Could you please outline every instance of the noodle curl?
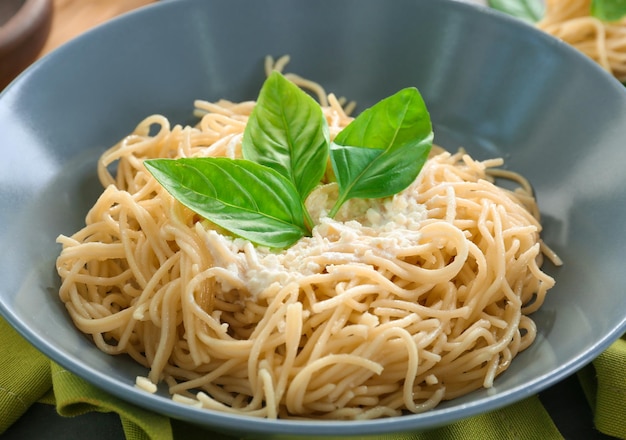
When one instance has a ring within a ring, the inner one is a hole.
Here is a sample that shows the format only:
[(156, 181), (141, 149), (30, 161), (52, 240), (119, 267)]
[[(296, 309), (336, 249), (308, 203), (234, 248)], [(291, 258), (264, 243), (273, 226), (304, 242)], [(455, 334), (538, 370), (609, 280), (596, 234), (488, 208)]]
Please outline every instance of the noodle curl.
[(622, 82), (626, 81), (626, 17), (612, 22), (605, 22), (591, 15), (591, 0), (546, 0), (545, 16), (536, 24), (538, 28), (566, 42), (585, 54)]

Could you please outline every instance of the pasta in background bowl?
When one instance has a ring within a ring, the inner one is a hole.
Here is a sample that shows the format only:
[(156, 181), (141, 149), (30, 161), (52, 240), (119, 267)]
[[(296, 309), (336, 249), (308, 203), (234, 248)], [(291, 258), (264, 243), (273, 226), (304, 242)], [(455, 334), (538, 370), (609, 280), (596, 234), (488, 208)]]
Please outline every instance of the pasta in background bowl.
[[(296, 5), (284, 0), (248, 3), (246, 15), (231, 1), (182, 1), (161, 3), (127, 15), (90, 32), (36, 63), (0, 95), (0, 141), (5, 159), (0, 164), (0, 224), (0, 245), (14, 252), (1, 255), (0, 270), (4, 281), (0, 289), (0, 311), (20, 333), (59, 364), (125, 400), (164, 414), (236, 435), (297, 436), (329, 435), (354, 436), (430, 428), (506, 405), (546, 388), (586, 364), (626, 330), (626, 301), (620, 287), (626, 282), (621, 265), (626, 195), (621, 163), (626, 157), (622, 144), (625, 137), (626, 96), (623, 86), (587, 58), (530, 26), (471, 5), (446, 1), (340, 1)], [(562, 268), (545, 263), (544, 268), (556, 281), (542, 308), (530, 315), (538, 328), (536, 342), (518, 355), (490, 389), (476, 390), (421, 413), (363, 421), (263, 419), (196, 408), (172, 400), (163, 385), (152, 395), (135, 387), (135, 377), (148, 375), (147, 370), (127, 357), (105, 355), (75, 328), (58, 296), (60, 281), (54, 269), (60, 247), (54, 242), (59, 234), (70, 235), (83, 226), (85, 215), (101, 192), (95, 164), (105, 149), (121, 140), (144, 118), (156, 112), (179, 124), (194, 124), (193, 103), (195, 99), (241, 101), (255, 99), (263, 80), (262, 67), (265, 54), (287, 54), (293, 57), (288, 70), (319, 82), (329, 91), (357, 101), (357, 112), (402, 88), (415, 85), (421, 92), (432, 117), (435, 142), (454, 152), (461, 147), (478, 160), (504, 157), (507, 169), (523, 174), (533, 186), (542, 216), (543, 238), (564, 260)], [(72, 70), (78, 62), (85, 68)]]

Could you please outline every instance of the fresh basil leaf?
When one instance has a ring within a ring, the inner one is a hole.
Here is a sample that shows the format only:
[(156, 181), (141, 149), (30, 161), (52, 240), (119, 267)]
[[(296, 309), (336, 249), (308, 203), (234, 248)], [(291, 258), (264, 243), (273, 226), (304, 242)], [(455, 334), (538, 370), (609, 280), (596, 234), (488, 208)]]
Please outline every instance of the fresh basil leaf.
[[(332, 141), (330, 148), (331, 159), (333, 167), (342, 171), (336, 177), (336, 181), (340, 189), (349, 187), (352, 182), (358, 182), (360, 177), (367, 169), (373, 163), (383, 154), (384, 150), (375, 148), (367, 148), (339, 145)], [(359, 192), (356, 190), (352, 192), (353, 197), (359, 197)]]
[(626, 16), (626, 0), (592, 0), (591, 5), (591, 15), (601, 20), (609, 22), (619, 20), (625, 16)]
[(144, 162), (146, 167), (165, 189), (181, 203), (208, 220), (238, 236), (247, 239), (256, 244), (273, 248), (281, 248), (288, 247), (309, 232), (304, 224), (304, 207), (296, 190), (286, 178), (274, 170), (247, 160), (216, 157), (206, 158), (152, 159)]
[(530, 23), (535, 23), (543, 17), (545, 8), (543, 0), (488, 0), (488, 5), (492, 8), (500, 11)]
[(331, 148), (332, 159), (339, 167), (343, 167), (344, 172), (338, 175), (337, 182), (341, 192), (348, 195), (344, 200), (352, 198), (379, 198), (391, 196), (401, 191), (410, 185), (415, 179), (428, 157), (431, 143), (427, 141), (423, 144), (419, 145), (414, 148), (391, 150), (372, 149), (359, 147), (343, 146), (332, 143)]
[(339, 145), (346, 145), (380, 149), (394, 149), (412, 145), (432, 135), (432, 126), (426, 106), (418, 90), (413, 87), (408, 87), (380, 101), (360, 114), (334, 138), (334, 142)]
[(390, 196), (403, 190), (414, 181), (426, 160), (431, 149), (433, 136), (431, 120), (422, 97), (415, 88), (406, 88), (383, 100), (363, 112), (338, 134), (331, 145), (330, 154), (331, 162), (339, 188), (339, 199), (329, 214), (332, 217), (346, 200), (356, 197), (365, 198), (376, 198)]
[(255, 107), (249, 119), (243, 136), (242, 149), (244, 158), (274, 169), (292, 181), (303, 200), (319, 182), (326, 169), (329, 145), (329, 133), (327, 124), (319, 104), (312, 98), (278, 72), (274, 71), (267, 78), (261, 90)]

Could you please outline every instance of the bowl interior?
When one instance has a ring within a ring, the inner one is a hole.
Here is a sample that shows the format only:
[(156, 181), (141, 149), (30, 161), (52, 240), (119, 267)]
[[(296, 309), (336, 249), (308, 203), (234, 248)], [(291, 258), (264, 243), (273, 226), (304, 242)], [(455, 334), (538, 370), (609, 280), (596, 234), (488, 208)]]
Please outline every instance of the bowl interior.
[[(0, 254), (0, 311), (28, 340), (61, 365), (126, 400), (167, 415), (234, 434), (287, 435), (359, 435), (427, 429), (511, 403), (543, 389), (584, 366), (626, 330), (626, 273), (622, 268), (626, 238), (622, 232), (626, 211), (626, 175), (619, 164), (626, 163), (626, 123), (626, 94), (623, 87), (579, 53), (520, 22), (468, 4), (444, 0), (351, 0), (296, 3), (285, 0), (259, 0), (245, 4), (224, 0), (183, 0), (157, 4), (119, 18), (71, 42), (33, 65), (0, 95), (0, 145), (4, 158), (0, 163), (0, 246), (7, 251)], [(543, 215), (544, 239), (564, 259), (564, 267), (547, 269), (558, 281), (542, 309), (533, 315), (539, 330), (538, 338), (489, 389), (476, 391), (423, 414), (365, 422), (294, 422), (251, 419), (198, 410), (173, 403), (163, 390), (152, 396), (133, 388), (135, 376), (146, 372), (124, 357), (110, 357), (99, 352), (73, 326), (57, 296), (58, 281), (54, 265), (59, 249), (54, 238), (77, 230), (100, 191), (95, 172), (96, 157), (150, 114), (161, 113), (178, 123), (193, 123), (193, 99), (254, 99), (263, 81), (263, 58), (267, 55), (292, 55), (288, 70), (322, 83), (326, 90), (356, 100), (362, 109), (406, 86), (418, 86), (430, 110), (437, 143), (453, 150), (464, 146), (475, 158), (504, 157), (508, 168), (523, 173), (533, 183)]]

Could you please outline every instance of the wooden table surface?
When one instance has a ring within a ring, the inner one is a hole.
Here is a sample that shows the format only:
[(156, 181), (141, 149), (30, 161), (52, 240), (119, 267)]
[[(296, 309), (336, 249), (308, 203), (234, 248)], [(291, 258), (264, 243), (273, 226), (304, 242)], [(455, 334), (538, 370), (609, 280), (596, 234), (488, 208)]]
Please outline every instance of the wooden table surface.
[(47, 41), (39, 55), (42, 56), (68, 41), (93, 27), (119, 15), (154, 2), (157, 0), (53, 0), (53, 14), (51, 30)]

